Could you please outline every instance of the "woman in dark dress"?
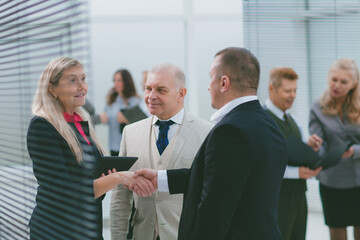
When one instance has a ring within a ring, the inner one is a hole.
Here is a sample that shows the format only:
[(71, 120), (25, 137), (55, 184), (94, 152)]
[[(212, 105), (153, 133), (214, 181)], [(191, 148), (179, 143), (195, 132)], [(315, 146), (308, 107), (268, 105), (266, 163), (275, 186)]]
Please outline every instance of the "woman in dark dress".
[[(30, 220), (30, 239), (102, 239), (102, 201), (105, 193), (119, 184), (129, 185), (134, 181), (133, 173), (109, 171), (109, 175), (96, 176), (95, 165), (104, 152), (97, 138), (88, 113), (80, 106), (84, 105), (88, 88), (83, 66), (79, 61), (66, 57), (58, 57), (47, 64), (40, 78), (32, 107), (33, 117), (30, 123), (27, 136), (27, 145), (30, 157), (33, 162), (33, 169), (39, 185), (37, 190), (36, 205)], [(142, 178), (142, 183), (151, 187), (151, 183)]]
[(329, 227), (331, 240), (347, 240), (347, 234), (346, 228), (349, 226), (354, 226), (354, 240), (360, 240), (360, 89), (359, 80), (360, 82), (359, 70), (354, 60), (343, 58), (335, 62), (331, 67), (328, 74), (328, 86), (321, 98), (312, 105), (310, 112), (310, 116), (309, 129), (311, 134), (316, 134), (323, 139), (323, 144), (319, 151), (320, 155), (324, 155), (331, 150), (342, 144), (348, 144), (348, 148), (344, 153), (339, 163), (332, 167), (321, 171), (317, 177), (320, 182), (320, 193), (324, 212), (325, 222)]

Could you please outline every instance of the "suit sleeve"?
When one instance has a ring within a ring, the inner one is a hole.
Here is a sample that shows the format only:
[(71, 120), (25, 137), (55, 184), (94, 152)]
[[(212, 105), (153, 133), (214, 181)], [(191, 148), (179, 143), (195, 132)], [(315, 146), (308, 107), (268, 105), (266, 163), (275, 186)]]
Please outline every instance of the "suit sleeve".
[(251, 145), (239, 129), (232, 125), (221, 125), (214, 130), (212, 134), (208, 139), (205, 151), (203, 182), (201, 197), (200, 203), (197, 208), (196, 218), (194, 232), (194, 239), (225, 239), (230, 227), (230, 224), (248, 183), (249, 176), (254, 169), (255, 159), (253, 158), (252, 153), (256, 147)]
[(311, 108), (309, 118), (309, 130), (310, 134), (316, 134), (321, 138), (323, 139), (322, 145), (319, 150), (319, 154), (320, 156), (324, 156), (326, 154), (327, 144), (328, 146), (327, 140), (325, 137), (325, 136), (322, 123), (318, 117), (316, 112), (314, 108), (315, 106), (314, 104)]
[[(126, 240), (126, 239), (131, 211), (133, 196), (132, 192), (125, 188), (121, 185), (119, 185), (112, 190), (111, 198), (110, 211), (110, 230), (112, 239), (122, 240)], [(127, 127), (125, 127), (123, 132), (122, 139), (120, 146), (120, 151), (119, 156), (127, 156), (126, 147), (126, 138), (127, 134), (126, 133)]]
[(67, 157), (74, 157), (66, 154), (63, 149), (59, 141), (64, 141), (61, 136), (52, 125), (44, 120), (37, 119), (37, 120), (31, 122), (28, 130), (27, 139), (27, 145), (30, 156), (33, 162), (34, 173), (41, 188), (45, 188), (52, 191), (56, 194), (59, 194), (70, 198), (74, 198), (74, 194), (80, 197), (83, 195), (90, 196), (94, 199), (93, 180), (80, 171), (75, 176), (70, 174), (69, 164), (66, 160)]
[(185, 193), (188, 187), (189, 175), (190, 170), (185, 168), (183, 169), (167, 170), (168, 182), (169, 190), (171, 195), (172, 194)]

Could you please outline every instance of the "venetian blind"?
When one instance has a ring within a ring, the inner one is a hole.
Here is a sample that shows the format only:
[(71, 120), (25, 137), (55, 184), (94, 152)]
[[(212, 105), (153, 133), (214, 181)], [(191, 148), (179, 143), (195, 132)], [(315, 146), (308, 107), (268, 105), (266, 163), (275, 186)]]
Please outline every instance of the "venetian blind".
[(31, 105), (39, 77), (46, 64), (52, 59), (59, 56), (69, 56), (80, 60), (88, 70), (90, 62), (87, 11), (87, 0), (58, 0), (54, 1), (34, 0), (14, 1), (0, 1), (0, 131), (0, 239), (28, 239), (28, 224), (35, 202), (37, 183), (32, 170), (32, 164), (27, 152), (26, 139), (27, 130), (31, 116)]

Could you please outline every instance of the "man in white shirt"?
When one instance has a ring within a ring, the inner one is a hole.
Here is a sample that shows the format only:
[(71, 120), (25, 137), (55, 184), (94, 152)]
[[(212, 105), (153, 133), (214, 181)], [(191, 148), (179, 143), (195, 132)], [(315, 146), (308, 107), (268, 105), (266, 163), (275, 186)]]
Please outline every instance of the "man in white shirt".
[[(120, 156), (137, 156), (138, 160), (130, 170), (132, 171), (143, 168), (160, 169), (186, 168), (190, 167), (198, 149), (213, 125), (188, 113), (184, 109), (184, 100), (186, 93), (185, 76), (182, 70), (173, 64), (162, 64), (154, 66), (150, 71), (145, 86), (145, 102), (149, 111), (154, 116), (126, 126), (123, 133), (120, 150)], [(163, 192), (157, 192), (148, 197), (139, 197), (120, 185), (112, 191), (110, 211), (110, 227), (112, 239), (125, 239), (128, 232), (129, 222), (133, 199), (135, 206), (135, 212), (130, 223), (133, 228), (133, 240), (139, 240), (176, 240), (178, 236), (178, 228), (183, 201), (183, 195), (173, 195)]]
[[(321, 171), (321, 167), (314, 170), (304, 166), (293, 166), (287, 165), (285, 170), (284, 177), (280, 193), (279, 206), (279, 226), (283, 240), (305, 240), (306, 234), (307, 210), (306, 193), (306, 179), (316, 176)], [(286, 138), (292, 134), (306, 142), (300, 125), (293, 115), (289, 114), (287, 110), (291, 108), (296, 97), (297, 83), (298, 76), (293, 69), (285, 67), (271, 69), (269, 80), (269, 99), (267, 99), (264, 107), (277, 124)], [(322, 142), (321, 138), (314, 134), (307, 141), (308, 145), (312, 147), (314, 151), (318, 151)]]

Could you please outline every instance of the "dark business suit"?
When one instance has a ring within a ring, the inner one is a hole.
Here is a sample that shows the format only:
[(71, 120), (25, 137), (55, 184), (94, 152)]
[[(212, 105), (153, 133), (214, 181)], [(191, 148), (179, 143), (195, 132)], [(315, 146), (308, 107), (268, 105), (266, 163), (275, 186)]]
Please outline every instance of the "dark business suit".
[(229, 112), (211, 131), (202, 145), (190, 169), (171, 170), (167, 171), (170, 193), (184, 193), (184, 201), (179, 230), (179, 240), (207, 240), (212, 239), (220, 240), (224, 239), (229, 240), (263, 240), (281, 239), (277, 223), (277, 214), (278, 202), (281, 184), (287, 160), (287, 153), (283, 136), (274, 122), (256, 100), (240, 104)]
[(80, 165), (76, 159), (65, 140), (53, 126), (46, 119), (39, 117), (34, 117), (29, 126), (27, 137), (27, 145), (30, 157), (33, 162), (33, 169), (39, 185), (37, 190), (36, 205), (29, 222), (31, 239), (77, 239), (81, 240), (92, 239), (102, 239), (102, 209), (101, 202), (104, 196), (94, 200), (93, 180), (95, 177), (95, 165), (98, 159), (101, 155), (90, 137), (87, 122), (80, 122), (87, 137), (91, 143), (91, 146), (87, 144), (85, 140), (76, 129), (74, 123), (69, 123), (75, 132), (83, 150), (83, 161)]

